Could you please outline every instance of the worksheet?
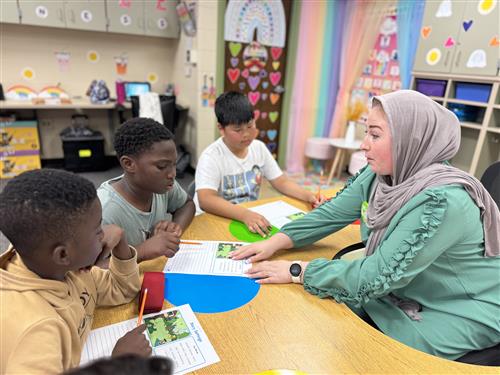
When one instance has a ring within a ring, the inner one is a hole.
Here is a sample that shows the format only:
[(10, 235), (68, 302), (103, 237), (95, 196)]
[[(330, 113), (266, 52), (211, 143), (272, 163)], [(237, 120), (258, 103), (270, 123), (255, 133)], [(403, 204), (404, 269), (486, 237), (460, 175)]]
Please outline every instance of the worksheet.
[(250, 210), (260, 214), (266, 218), (272, 225), (279, 229), (286, 224), (299, 218), (307, 213), (283, 201), (277, 201), (261, 205), (249, 208)]
[(233, 260), (228, 257), (229, 253), (239, 248), (239, 247), (248, 244), (243, 242), (213, 241), (200, 241), (182, 240), (179, 251), (172, 258), (168, 259), (163, 272), (168, 273), (200, 274), (211, 275), (236, 276), (242, 276), (246, 277), (245, 272), (252, 266), (245, 260)]
[[(184, 374), (221, 361), (189, 305), (186, 304), (156, 313), (145, 315), (143, 320), (147, 327), (144, 333), (151, 345), (153, 356), (167, 356), (174, 362), (174, 374)], [(100, 328), (91, 331), (83, 348), (80, 366), (89, 362), (104, 357), (109, 357), (118, 339), (137, 326), (137, 318)]]

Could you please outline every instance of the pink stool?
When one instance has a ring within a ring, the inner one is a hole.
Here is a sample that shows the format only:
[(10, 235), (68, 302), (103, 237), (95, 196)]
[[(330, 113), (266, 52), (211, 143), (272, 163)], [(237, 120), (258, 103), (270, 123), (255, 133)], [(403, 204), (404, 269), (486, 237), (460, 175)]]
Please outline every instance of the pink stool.
[(306, 157), (313, 159), (322, 160), (329, 160), (333, 158), (333, 152), (334, 150), (330, 142), (329, 138), (322, 138), (315, 137), (307, 139), (304, 153)]

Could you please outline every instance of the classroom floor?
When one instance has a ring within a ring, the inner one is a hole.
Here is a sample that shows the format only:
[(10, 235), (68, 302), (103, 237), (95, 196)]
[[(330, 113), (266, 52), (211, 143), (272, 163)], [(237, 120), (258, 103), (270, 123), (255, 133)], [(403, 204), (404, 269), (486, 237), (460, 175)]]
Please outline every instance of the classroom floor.
[[(320, 173), (309, 172), (305, 173), (290, 174), (288, 177), (306, 189), (315, 191), (320, 181)], [(118, 166), (105, 171), (99, 172), (91, 172), (79, 173), (81, 176), (86, 178), (93, 182), (96, 188), (103, 182), (114, 177), (118, 176), (122, 173), (121, 168)], [(280, 196), (282, 194), (275, 190), (267, 180), (264, 180), (261, 192), (261, 197), (262, 199)], [(194, 180), (194, 174), (192, 170), (184, 172), (184, 176), (176, 178), (180, 185), (186, 190), (191, 182)], [(322, 189), (337, 188), (341, 188), (345, 183), (348, 176), (344, 173), (340, 180), (335, 179), (329, 187), (325, 185), (326, 178), (321, 179)], [(0, 231), (0, 254), (7, 249), (9, 243), (3, 234)], [(2, 191), (8, 180), (0, 180), (0, 192)]]

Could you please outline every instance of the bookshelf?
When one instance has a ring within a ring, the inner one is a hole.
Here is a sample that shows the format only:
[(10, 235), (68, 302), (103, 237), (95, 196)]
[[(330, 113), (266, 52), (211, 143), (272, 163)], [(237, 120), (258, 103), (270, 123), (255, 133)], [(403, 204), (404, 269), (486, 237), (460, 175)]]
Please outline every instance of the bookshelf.
[[(424, 72), (418, 72), (414, 71), (412, 76), (411, 89), (423, 92), (421, 85), (422, 79), (441, 83), (444, 87), (442, 96), (428, 95), (434, 100), (456, 113), (460, 111), (463, 115), (459, 116), (461, 127), (461, 141), (460, 148), (456, 156), (451, 160), (451, 164), (473, 175), (477, 178), (480, 178), (488, 166), (500, 159), (500, 76), (474, 76)], [(490, 89), (489, 99), (486, 101), (457, 98), (457, 87), (461, 87), (465, 84), (483, 84), (485, 89)]]

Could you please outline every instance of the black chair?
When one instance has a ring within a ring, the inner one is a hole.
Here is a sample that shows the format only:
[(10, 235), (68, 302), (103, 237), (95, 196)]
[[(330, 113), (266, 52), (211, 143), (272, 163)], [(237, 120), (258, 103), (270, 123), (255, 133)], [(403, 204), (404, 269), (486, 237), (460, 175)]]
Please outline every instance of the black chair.
[(365, 244), (363, 242), (359, 242), (348, 246), (344, 248), (337, 253), (336, 253), (332, 259), (333, 260), (337, 260), (341, 259), (347, 254), (352, 252), (356, 250), (359, 250), (365, 248)]
[[(174, 135), (178, 124), (179, 113), (183, 108), (176, 105), (176, 97), (172, 95), (171, 96), (165, 95), (159, 95), (161, 112), (162, 111), (163, 123)], [(130, 96), (132, 115), (134, 117), (139, 117), (140, 109), (140, 105), (139, 96)]]
[(480, 181), (493, 198), (499, 208), (500, 208), (500, 161), (497, 161), (488, 167), (483, 174)]

